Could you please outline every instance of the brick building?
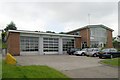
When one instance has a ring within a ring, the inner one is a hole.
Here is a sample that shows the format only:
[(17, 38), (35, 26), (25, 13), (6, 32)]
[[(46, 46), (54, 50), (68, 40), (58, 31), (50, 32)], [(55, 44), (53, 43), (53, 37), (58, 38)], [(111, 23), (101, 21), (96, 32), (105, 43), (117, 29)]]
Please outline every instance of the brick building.
[(29, 31), (11, 30), (8, 31), (7, 38), (7, 52), (11, 53), (13, 55), (36, 55), (53, 54), (65, 54), (68, 48), (76, 48), (93, 47), (112, 47), (112, 32), (113, 30), (103, 25), (90, 25), (68, 32), (67, 33), (67, 34), (48, 33), (41, 32)]
[(87, 47), (106, 47), (110, 48), (113, 47), (112, 42), (112, 35), (113, 29), (111, 29), (103, 25), (88, 25), (86, 26), (81, 28), (68, 32), (67, 33), (67, 34), (76, 35), (80, 35), (81, 37), (81, 46), (82, 48)]
[(35, 32), (33, 31), (24, 31), (14, 30), (10, 30), (8, 31), (7, 42), (7, 52), (11, 53), (13, 55), (17, 55), (15, 56), (22, 55), (34, 55), (39, 54), (37, 55), (52, 54), (65, 54), (68, 48), (75, 48), (73, 47), (79, 48), (82, 46), (80, 45), (76, 42), (81, 41), (81, 37), (77, 35), (60, 34), (52, 33)]

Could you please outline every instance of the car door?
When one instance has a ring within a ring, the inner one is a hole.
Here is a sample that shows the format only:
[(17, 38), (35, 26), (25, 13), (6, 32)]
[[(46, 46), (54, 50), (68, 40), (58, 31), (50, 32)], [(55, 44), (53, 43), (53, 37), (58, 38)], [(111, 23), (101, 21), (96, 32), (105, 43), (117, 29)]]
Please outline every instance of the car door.
[(116, 49), (112, 48), (111, 47), (110, 52), (113, 57), (117, 57), (118, 56), (117, 51)]

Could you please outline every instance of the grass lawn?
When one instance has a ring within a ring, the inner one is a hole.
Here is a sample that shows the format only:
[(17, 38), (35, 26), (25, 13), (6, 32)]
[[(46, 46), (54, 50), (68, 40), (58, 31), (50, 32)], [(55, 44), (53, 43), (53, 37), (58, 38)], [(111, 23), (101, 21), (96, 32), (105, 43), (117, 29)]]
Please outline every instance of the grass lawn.
[(2, 40), (0, 38), (0, 48), (2, 48)]
[(0, 48), (6, 48), (7, 47), (6, 43), (2, 43), (2, 40), (0, 38)]
[(2, 78), (2, 54), (0, 52), (0, 78)]
[(114, 66), (119, 66), (120, 68), (120, 62), (119, 64), (120, 58), (113, 58), (111, 59), (106, 59), (101, 61), (102, 63)]
[(2, 70), (3, 69), (2, 77), (5, 78), (24, 78), (28, 80), (31, 78), (47, 78), (45, 79), (50, 78), (59, 78), (57, 80), (61, 78), (65, 78), (65, 80), (71, 80), (69, 78), (60, 72), (54, 69), (47, 66), (40, 66), (36, 65), (30, 66), (23, 66), (9, 65), (7, 64), (3, 61), (2, 65), (3, 63), (2, 68), (3, 66)]

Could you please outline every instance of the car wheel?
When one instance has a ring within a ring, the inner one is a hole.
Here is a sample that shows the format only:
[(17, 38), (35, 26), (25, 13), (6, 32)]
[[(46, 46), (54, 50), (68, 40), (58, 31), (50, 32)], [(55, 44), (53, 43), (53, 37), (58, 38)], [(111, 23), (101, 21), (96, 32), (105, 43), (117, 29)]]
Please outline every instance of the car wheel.
[(89, 55), (85, 55), (88, 57), (89, 57)]
[(97, 54), (95, 53), (94, 52), (93, 57), (97, 57)]
[(69, 55), (71, 55), (70, 52)]
[(113, 55), (110, 55), (111, 60), (113, 57)]
[(85, 56), (85, 53), (82, 53), (81, 56)]
[(78, 56), (80, 55), (76, 54), (74, 55)]
[(103, 59), (101, 58), (103, 57), (99, 56), (100, 59)]

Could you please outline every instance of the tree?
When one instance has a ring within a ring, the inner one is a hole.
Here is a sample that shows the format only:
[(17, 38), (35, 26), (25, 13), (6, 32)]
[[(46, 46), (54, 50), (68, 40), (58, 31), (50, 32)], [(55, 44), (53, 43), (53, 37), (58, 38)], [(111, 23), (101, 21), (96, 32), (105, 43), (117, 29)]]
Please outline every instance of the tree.
[(65, 32), (61, 32), (58, 34), (67, 34)]
[[(7, 31), (10, 30), (17, 30), (16, 26), (11, 20), (10, 24), (8, 24), (4, 30), (3, 29), (1, 34), (2, 38), (2, 48), (6, 48), (6, 46), (7, 48), (6, 43)], [(5, 29), (5, 33), (4, 31)]]
[(17, 30), (17, 28), (15, 24), (13, 24), (15, 23), (11, 21), (10, 24), (8, 24), (4, 30), (7, 32), (9, 30)]
[(6, 37), (7, 33), (2, 30), (1, 37), (2, 35), (2, 48), (5, 48), (3, 49), (7, 48), (6, 41)]
[(56, 33), (51, 31), (50, 31), (46, 31), (46, 33)]
[(6, 32), (5, 33), (2, 29), (1, 37), (2, 35), (2, 42), (5, 42)]
[(112, 43), (113, 43), (113, 47), (118, 49), (119, 51), (120, 49), (120, 42), (116, 40), (116, 37), (114, 37)]

